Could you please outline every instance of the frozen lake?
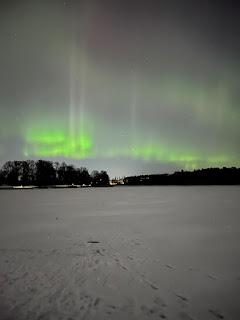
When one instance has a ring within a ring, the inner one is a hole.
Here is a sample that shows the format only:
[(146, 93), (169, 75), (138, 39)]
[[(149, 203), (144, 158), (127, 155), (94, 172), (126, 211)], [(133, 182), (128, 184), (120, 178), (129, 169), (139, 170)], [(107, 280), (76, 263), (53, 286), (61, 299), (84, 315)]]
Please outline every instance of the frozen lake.
[(205, 319), (240, 319), (240, 186), (221, 186), (163, 187), (122, 187), (90, 189), (0, 190), (0, 319), (57, 319), (185, 319), (190, 320)]

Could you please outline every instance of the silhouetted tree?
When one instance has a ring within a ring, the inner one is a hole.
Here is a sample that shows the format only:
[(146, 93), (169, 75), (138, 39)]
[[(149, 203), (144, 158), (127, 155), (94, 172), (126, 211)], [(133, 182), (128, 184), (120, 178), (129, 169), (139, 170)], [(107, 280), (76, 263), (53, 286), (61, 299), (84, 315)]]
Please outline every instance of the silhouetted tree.
[(91, 174), (92, 182), (92, 186), (96, 186), (94, 187), (101, 186), (109, 186), (109, 177), (106, 171), (102, 171), (100, 172), (96, 170), (94, 170)]
[(1, 168), (0, 173), (0, 185), (4, 185), (5, 181), (4, 176)]
[(107, 186), (109, 185), (109, 180), (110, 180), (108, 175), (106, 171), (101, 171), (100, 174), (100, 181), (102, 185)]
[(71, 185), (72, 184), (77, 184), (77, 172), (74, 166), (72, 165), (67, 165), (66, 169), (65, 184)]
[(8, 185), (18, 185), (19, 183), (19, 168), (18, 161), (8, 161), (3, 165), (2, 169), (2, 173), (4, 177), (4, 183)]
[(83, 167), (79, 168), (76, 168), (72, 165), (68, 165), (64, 162), (60, 164), (58, 163), (53, 164), (56, 171), (56, 175), (57, 183), (60, 184), (65, 184), (69, 185), (73, 184), (78, 185), (89, 185), (91, 182), (91, 178), (89, 173), (87, 169)]
[(38, 160), (36, 164), (36, 184), (39, 186), (44, 186), (51, 185), (55, 184), (56, 181), (56, 177), (55, 170), (51, 161)]
[(20, 179), (21, 185), (30, 185), (34, 183), (35, 181), (35, 177), (36, 169), (35, 162), (32, 160), (26, 160), (28, 161), (23, 161), (21, 162)]
[(91, 172), (91, 184), (92, 186), (96, 186), (98, 184), (99, 178), (99, 172), (96, 170), (95, 170)]
[(55, 174), (56, 184), (59, 184), (59, 173), (60, 163), (58, 162), (54, 162), (53, 165), (54, 171), (55, 169)]
[(66, 180), (67, 164), (64, 162), (62, 162), (58, 168), (57, 174), (58, 178), (58, 183), (61, 184), (66, 184)]
[(90, 185), (91, 181), (91, 177), (88, 171), (85, 167), (81, 167), (81, 168), (77, 170), (79, 170), (78, 174), (79, 172), (79, 184), (82, 185)]

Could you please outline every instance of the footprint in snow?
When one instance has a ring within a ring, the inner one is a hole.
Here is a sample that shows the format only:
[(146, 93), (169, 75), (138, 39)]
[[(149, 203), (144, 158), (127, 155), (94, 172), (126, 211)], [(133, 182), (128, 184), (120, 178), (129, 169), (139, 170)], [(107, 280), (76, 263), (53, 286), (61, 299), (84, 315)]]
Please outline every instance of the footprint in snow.
[(209, 309), (209, 312), (213, 315), (218, 319), (224, 319), (224, 316), (217, 310), (213, 309)]

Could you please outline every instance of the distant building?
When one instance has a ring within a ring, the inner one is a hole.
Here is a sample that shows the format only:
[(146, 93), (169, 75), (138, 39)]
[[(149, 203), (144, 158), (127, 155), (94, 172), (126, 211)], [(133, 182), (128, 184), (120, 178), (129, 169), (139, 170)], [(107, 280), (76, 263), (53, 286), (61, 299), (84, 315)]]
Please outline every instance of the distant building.
[(122, 178), (115, 178), (110, 180), (110, 185), (114, 186), (115, 185), (124, 185), (124, 179)]

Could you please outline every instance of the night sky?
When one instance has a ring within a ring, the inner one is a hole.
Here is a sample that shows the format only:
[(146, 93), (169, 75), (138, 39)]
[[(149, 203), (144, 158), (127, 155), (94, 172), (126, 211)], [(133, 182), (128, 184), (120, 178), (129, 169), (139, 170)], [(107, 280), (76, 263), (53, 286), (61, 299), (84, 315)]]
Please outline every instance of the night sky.
[(4, 1), (0, 0), (0, 163), (10, 160), (47, 159), (54, 161), (63, 161), (92, 169), (106, 169), (112, 177), (133, 174), (170, 172), (181, 169), (193, 169), (207, 167), (240, 166), (240, 12), (237, 1), (170, 1), (113, 1), (99, 0), (33, 1)]

